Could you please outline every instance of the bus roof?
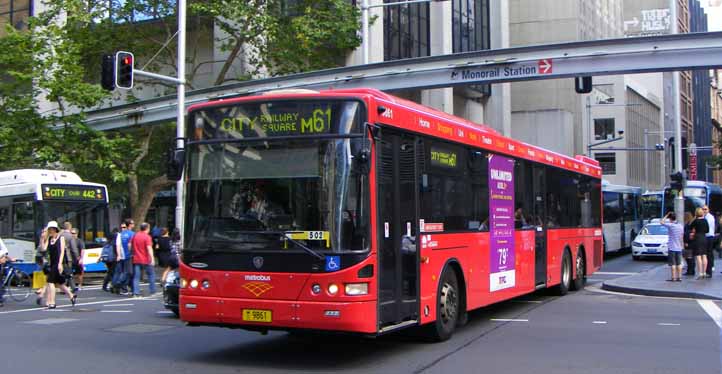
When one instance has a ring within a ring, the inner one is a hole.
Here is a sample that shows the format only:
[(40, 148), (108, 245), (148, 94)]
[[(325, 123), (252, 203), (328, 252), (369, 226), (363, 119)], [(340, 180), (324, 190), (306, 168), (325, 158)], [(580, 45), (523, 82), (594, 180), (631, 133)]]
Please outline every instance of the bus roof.
[(619, 185), (611, 184), (608, 180), (602, 179), (602, 187), (603, 191), (610, 192), (624, 192), (642, 194), (642, 190), (641, 187), (632, 186), (624, 185)]
[(82, 179), (74, 172), (39, 169), (18, 169), (20, 170), (15, 170), (0, 172), (0, 186), (32, 183), (33, 184), (45, 183), (64, 184), (72, 184), (83, 183)]
[(192, 111), (212, 107), (230, 105), (261, 100), (317, 98), (351, 98), (362, 99), (369, 104), (368, 120), (406, 129), (418, 133), (431, 135), (451, 141), (472, 145), (489, 150), (541, 163), (600, 178), (602, 174), (599, 164), (596, 160), (580, 155), (571, 157), (503, 136), (491, 127), (475, 123), (411, 101), (396, 97), (375, 89), (360, 88), (358, 89), (328, 90), (316, 92), (291, 92), (285, 91), (267, 93), (262, 96), (248, 96), (214, 101), (193, 105), (188, 110)]

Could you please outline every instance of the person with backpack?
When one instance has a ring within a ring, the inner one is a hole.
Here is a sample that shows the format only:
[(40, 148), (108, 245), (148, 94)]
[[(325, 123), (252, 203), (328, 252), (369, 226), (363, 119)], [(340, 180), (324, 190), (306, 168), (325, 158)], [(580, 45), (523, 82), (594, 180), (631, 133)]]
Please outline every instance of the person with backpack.
[[(112, 280), (116, 264), (117, 264), (117, 241), (119, 230), (114, 228), (103, 248), (98, 262), (102, 262), (105, 264), (107, 271), (102, 284), (102, 290), (106, 292), (111, 292), (111, 288), (110, 290), (107, 285), (111, 285)], [(122, 228), (124, 228), (123, 224)]]

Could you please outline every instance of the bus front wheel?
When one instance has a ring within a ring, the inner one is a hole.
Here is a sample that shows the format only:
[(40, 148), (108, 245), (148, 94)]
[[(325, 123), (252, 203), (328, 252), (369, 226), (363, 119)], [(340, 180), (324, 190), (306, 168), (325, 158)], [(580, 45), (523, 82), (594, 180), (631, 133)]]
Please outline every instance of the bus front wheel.
[(437, 307), (436, 320), (429, 327), (429, 336), (432, 340), (437, 342), (444, 341), (450, 338), (454, 331), (459, 319), (460, 296), (459, 287), (455, 271), (451, 268), (447, 268), (444, 272), (440, 280), (437, 295)]

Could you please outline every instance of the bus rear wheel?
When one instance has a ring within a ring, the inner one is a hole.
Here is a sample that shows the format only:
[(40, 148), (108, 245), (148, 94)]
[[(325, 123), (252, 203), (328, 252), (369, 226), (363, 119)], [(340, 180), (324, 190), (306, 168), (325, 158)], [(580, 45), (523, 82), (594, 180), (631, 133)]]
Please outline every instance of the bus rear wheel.
[(437, 307), (436, 320), (429, 327), (428, 335), (431, 340), (438, 342), (448, 340), (452, 335), (459, 320), (460, 293), (455, 270), (447, 268), (444, 272), (440, 280), (437, 292)]
[(581, 290), (585, 288), (586, 282), (585, 259), (583, 253), (582, 255), (583, 248), (580, 248), (577, 254), (575, 263), (575, 267), (576, 277), (572, 285), (574, 290)]
[(571, 259), (568, 250), (565, 250), (562, 258), (561, 269), (561, 278), (560, 283), (555, 290), (555, 294), (562, 296), (567, 294), (571, 286), (572, 271), (571, 270)]

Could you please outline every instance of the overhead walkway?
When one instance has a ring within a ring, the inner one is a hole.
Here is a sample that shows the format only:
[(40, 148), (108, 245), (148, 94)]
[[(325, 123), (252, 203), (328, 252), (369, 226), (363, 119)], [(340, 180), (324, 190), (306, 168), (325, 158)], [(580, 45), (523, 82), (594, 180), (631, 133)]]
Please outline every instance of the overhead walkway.
[[(594, 75), (606, 75), (705, 69), (722, 67), (722, 32), (694, 33), (565, 43), (480, 51), (374, 63), (250, 81), (186, 92), (186, 106), (216, 100), (278, 89), (297, 88), (321, 89), (370, 87), (388, 91), (407, 89), (424, 89), (462, 85), (495, 83)], [(162, 97), (88, 112), (86, 123), (100, 131), (142, 124), (151, 124), (175, 119), (177, 102), (175, 94)]]

